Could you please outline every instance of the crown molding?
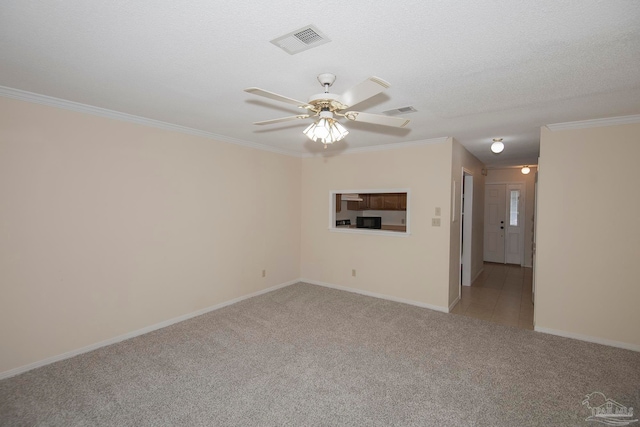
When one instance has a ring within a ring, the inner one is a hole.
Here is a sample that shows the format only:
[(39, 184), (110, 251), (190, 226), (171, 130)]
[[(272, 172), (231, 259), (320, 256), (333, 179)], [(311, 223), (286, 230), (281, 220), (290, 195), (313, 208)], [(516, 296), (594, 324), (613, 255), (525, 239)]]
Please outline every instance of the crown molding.
[[(302, 153), (238, 139), (197, 129), (107, 109), (17, 89), (0, 86), (0, 96), (72, 111), (122, 121), (138, 124), (150, 127), (192, 135), (223, 142), (294, 157), (303, 158), (324, 155), (324, 153)], [(449, 137), (431, 139), (348, 149), (338, 154), (346, 154), (393, 150), (407, 147), (443, 143), (447, 141)]]
[(43, 95), (8, 87), (0, 86), (0, 96), (19, 100), (73, 111), (111, 119), (133, 123), (160, 129), (172, 131), (206, 138), (228, 143), (284, 155), (296, 157), (301, 157), (301, 153), (237, 139), (201, 130), (129, 114), (76, 102)]
[(640, 123), (640, 115), (631, 115), (627, 116), (613, 117), (580, 121), (551, 124), (545, 125), (549, 130), (554, 131), (581, 129), (596, 127), (619, 125)]

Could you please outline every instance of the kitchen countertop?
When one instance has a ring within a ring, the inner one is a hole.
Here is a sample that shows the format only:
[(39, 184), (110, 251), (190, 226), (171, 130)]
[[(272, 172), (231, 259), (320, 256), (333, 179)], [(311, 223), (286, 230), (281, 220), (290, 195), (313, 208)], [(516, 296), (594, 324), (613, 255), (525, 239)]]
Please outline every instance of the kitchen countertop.
[[(383, 224), (380, 230), (385, 231), (389, 231), (406, 232), (406, 225), (387, 225)], [(353, 225), (336, 226), (336, 228), (341, 229), (355, 229), (357, 228), (355, 224), (351, 224)], [(377, 229), (367, 229), (363, 228), (363, 230), (371, 230), (375, 231)]]

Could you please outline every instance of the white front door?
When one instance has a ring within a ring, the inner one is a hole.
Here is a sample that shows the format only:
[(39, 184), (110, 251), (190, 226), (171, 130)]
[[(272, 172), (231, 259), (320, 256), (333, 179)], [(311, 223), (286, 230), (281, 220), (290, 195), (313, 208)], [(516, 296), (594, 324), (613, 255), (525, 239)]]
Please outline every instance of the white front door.
[(522, 265), (523, 261), (524, 241), (524, 230), (523, 221), (524, 203), (523, 184), (487, 184), (485, 192), (485, 227), (484, 250), (484, 260), (488, 262), (505, 263)]
[(523, 265), (524, 234), (523, 216), (523, 209), (522, 184), (509, 184), (506, 186), (507, 210), (507, 219), (505, 222), (505, 263)]
[(506, 211), (505, 206), (505, 184), (487, 184), (485, 191), (485, 216), (484, 239), (484, 261), (500, 263), (505, 263), (504, 231), (505, 215)]

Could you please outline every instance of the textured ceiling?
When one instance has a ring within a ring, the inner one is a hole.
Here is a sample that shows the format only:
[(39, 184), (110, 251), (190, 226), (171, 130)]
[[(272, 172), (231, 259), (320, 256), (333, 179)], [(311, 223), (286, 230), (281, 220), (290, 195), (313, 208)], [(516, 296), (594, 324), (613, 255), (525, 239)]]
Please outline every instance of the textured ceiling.
[[(411, 105), (419, 111), (405, 115), (412, 123), (402, 129), (348, 122), (349, 136), (330, 150), (335, 151), (453, 136), (490, 167), (536, 163), (539, 149), (539, 127), (546, 124), (636, 114), (640, 113), (640, 1), (631, 0), (462, 1), (458, 2), (401, 0), (397, 2), (366, 0), (307, 2), (298, 0), (244, 1), (197, 0), (186, 2), (159, 0), (98, 1), (76, 0), (41, 2), (18, 0), (0, 1), (0, 85), (193, 128), (238, 140), (262, 144), (301, 155), (322, 151), (322, 146), (308, 140), (301, 132), (309, 120), (258, 127), (250, 123), (297, 114), (296, 107), (244, 93), (243, 88), (255, 86), (303, 101), (322, 90), (315, 76), (326, 71), (338, 75), (330, 92), (339, 94), (373, 74), (391, 83), (391, 88), (357, 106), (357, 110), (375, 113)], [(317, 26), (332, 42), (294, 55), (287, 54), (268, 41), (309, 24)], [(489, 152), (489, 145), (495, 136), (504, 138), (506, 150), (498, 156)]]

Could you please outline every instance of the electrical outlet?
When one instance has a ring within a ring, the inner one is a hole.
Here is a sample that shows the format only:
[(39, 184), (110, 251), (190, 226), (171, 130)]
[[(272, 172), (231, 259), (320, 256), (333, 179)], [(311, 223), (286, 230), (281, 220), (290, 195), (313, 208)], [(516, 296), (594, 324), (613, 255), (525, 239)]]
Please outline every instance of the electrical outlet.
[(352, 277), (356, 277), (356, 270), (354, 269), (352, 269)]
[(266, 277), (266, 271), (264, 268), (262, 271), (262, 277)]
[(440, 207), (436, 207), (435, 210), (435, 216), (441, 216), (441, 209)]
[(440, 218), (432, 218), (432, 226), (439, 227), (441, 225), (440, 220)]
[(405, 224), (405, 220), (403, 217), (401, 220), (401, 224), (404, 225)]

